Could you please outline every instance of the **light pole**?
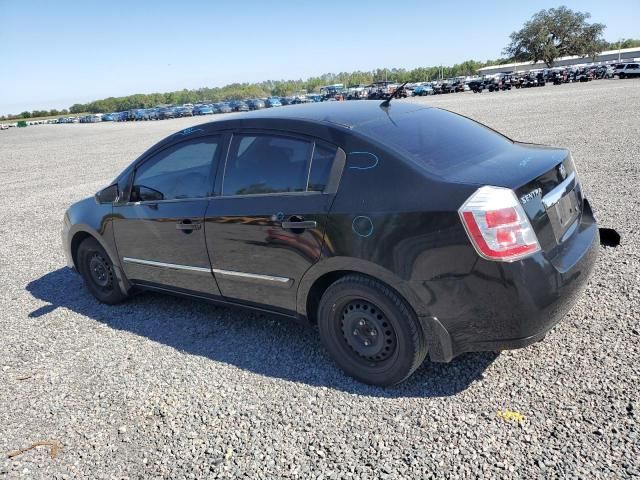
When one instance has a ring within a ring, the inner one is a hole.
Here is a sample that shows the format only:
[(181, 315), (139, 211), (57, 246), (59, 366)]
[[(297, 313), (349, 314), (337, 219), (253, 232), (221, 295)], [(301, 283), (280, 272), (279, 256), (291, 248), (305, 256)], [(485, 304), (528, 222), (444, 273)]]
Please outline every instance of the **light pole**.
[(618, 44), (618, 62), (622, 61), (621, 60), (621, 39), (619, 39)]

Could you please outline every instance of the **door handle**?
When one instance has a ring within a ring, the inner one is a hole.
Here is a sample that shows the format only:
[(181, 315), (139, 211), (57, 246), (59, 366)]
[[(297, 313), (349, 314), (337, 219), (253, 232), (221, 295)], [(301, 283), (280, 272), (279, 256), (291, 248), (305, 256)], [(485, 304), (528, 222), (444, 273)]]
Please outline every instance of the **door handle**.
[(301, 217), (295, 216), (291, 216), (288, 221), (283, 221), (280, 226), (284, 229), (290, 229), (294, 230), (303, 229), (313, 229), (317, 228), (317, 222), (313, 220), (311, 221), (304, 221)]
[(180, 221), (176, 224), (176, 229), (184, 232), (185, 233), (190, 233), (194, 230), (200, 230), (202, 226), (200, 222), (192, 222), (191, 220), (187, 219), (186, 220)]

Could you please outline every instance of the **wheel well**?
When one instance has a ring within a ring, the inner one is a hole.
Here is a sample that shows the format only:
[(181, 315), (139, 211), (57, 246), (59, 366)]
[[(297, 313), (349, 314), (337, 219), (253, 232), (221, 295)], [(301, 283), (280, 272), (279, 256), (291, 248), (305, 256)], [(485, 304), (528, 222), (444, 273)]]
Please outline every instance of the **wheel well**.
[(313, 324), (317, 323), (317, 311), (320, 299), (329, 286), (342, 277), (352, 274), (359, 274), (359, 272), (347, 270), (340, 270), (327, 273), (316, 279), (308, 293), (306, 304), (306, 311), (309, 322)]
[(93, 236), (86, 232), (77, 232), (73, 237), (71, 243), (71, 253), (74, 265), (77, 271), (78, 267), (77, 256), (78, 247), (85, 239), (89, 238), (93, 238)]
[(384, 285), (392, 291), (406, 302), (406, 306), (414, 315), (418, 316), (415, 306), (403, 292), (389, 283), (376, 276), (371, 275), (355, 270), (338, 270), (326, 273), (315, 280), (308, 293), (306, 301), (306, 315), (307, 321), (311, 324), (317, 324), (317, 312), (320, 300), (325, 291), (335, 282), (341, 278), (350, 275), (358, 275), (368, 277)]

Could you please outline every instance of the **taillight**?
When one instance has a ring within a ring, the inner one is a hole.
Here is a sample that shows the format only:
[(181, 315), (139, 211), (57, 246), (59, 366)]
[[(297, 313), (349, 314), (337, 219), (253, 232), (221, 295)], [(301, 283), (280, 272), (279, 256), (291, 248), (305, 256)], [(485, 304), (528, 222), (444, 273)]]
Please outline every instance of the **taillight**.
[(486, 259), (498, 261), (515, 261), (530, 255), (540, 250), (536, 235), (520, 203), (512, 190), (506, 188), (490, 186), (485, 186), (478, 189), (462, 206), (459, 210), (460, 217), (472, 243), (479, 255)]

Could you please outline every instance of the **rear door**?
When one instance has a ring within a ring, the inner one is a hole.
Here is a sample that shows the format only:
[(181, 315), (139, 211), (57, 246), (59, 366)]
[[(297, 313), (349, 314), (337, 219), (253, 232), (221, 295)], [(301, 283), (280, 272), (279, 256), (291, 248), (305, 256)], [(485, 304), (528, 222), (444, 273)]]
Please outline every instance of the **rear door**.
[(252, 304), (265, 304), (284, 311), (295, 312), (297, 284), (304, 274), (321, 256), (326, 219), (336, 190), (344, 160), (344, 153), (334, 146), (310, 138), (263, 132), (236, 132), (232, 137), (220, 186), (220, 194), (210, 200), (206, 215), (205, 226), (207, 244), (214, 273), (222, 295), (228, 298)]
[(135, 168), (130, 184), (127, 201), (114, 206), (114, 233), (119, 257), (127, 278), (135, 283), (219, 295), (207, 253), (203, 222), (209, 196), (212, 192), (215, 172), (221, 149), (222, 138), (214, 136), (196, 138), (174, 144), (145, 160)]

